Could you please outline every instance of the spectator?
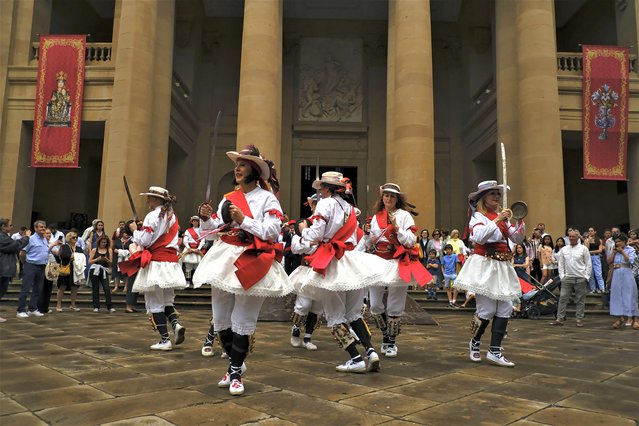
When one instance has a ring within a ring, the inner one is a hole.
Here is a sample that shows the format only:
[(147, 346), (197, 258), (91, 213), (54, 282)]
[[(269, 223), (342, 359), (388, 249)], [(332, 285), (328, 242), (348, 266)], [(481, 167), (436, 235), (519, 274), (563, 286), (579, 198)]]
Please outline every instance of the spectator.
[[(427, 251), (435, 250), (437, 254), (436, 258), (441, 261), (444, 245), (442, 239), (442, 234), (440, 230), (436, 228), (433, 231), (432, 237), (429, 241), (427, 245)], [(443, 283), (443, 277), (441, 267), (438, 273), (438, 278), (437, 280), (440, 287), (441, 290)]]
[(588, 231), (588, 237), (584, 240), (584, 244), (588, 247), (591, 256), (592, 266), (592, 272), (589, 281), (590, 293), (602, 293), (605, 291), (604, 280), (602, 275), (601, 260), (601, 254), (604, 250), (604, 246), (601, 240), (597, 235), (596, 229), (594, 227), (590, 227)]
[(615, 239), (619, 236), (621, 232), (619, 227), (612, 227), (611, 230), (611, 234), (610, 238), (607, 239), (605, 243), (605, 254), (607, 260), (610, 256), (615, 250), (616, 242), (615, 244)]
[(547, 235), (546, 231), (546, 227), (545, 223), (539, 222), (536, 228), (538, 230), (541, 237), (542, 238), (546, 235)]
[(638, 295), (637, 286), (632, 273), (632, 266), (637, 255), (634, 248), (627, 246), (628, 238), (623, 234), (617, 234), (614, 238), (615, 244), (615, 248), (607, 260), (611, 264), (612, 270), (612, 276), (610, 292), (610, 315), (618, 317), (612, 325), (615, 330), (624, 326), (624, 322), (627, 327), (632, 326), (634, 330), (639, 330), (639, 310), (637, 300)]
[(96, 223), (101, 219), (95, 219), (92, 221), (92, 225), (84, 230), (81, 239), (84, 240), (86, 242), (88, 239), (89, 235), (95, 228)]
[(87, 244), (87, 249), (90, 253), (93, 249), (97, 247), (96, 242), (99, 237), (106, 236), (104, 228), (104, 222), (98, 219), (95, 223), (94, 229), (90, 232), (86, 240)]
[(459, 263), (457, 264), (457, 268), (456, 273), (458, 273), (468, 253), (468, 250), (463, 241), (459, 237), (459, 231), (456, 229), (452, 229), (448, 243), (453, 247), (453, 253), (457, 255), (459, 259)]
[(458, 308), (456, 301), (458, 293), (458, 289), (454, 287), (454, 282), (457, 277), (456, 265), (459, 263), (459, 259), (457, 255), (453, 253), (453, 248), (449, 243), (444, 246), (445, 254), (442, 258), (441, 264), (442, 262), (444, 281), (444, 287), (445, 287), (449, 303), (449, 307), (454, 308)]
[(565, 245), (563, 237), (560, 237), (556, 240), (554, 249), (552, 254), (553, 264), (558, 275), (558, 265), (559, 259), (558, 261), (560, 251)]
[(118, 257), (117, 250), (121, 247), (120, 238), (121, 230), (125, 223), (124, 221), (119, 221), (118, 226), (113, 233), (111, 240), (113, 243), (113, 256), (111, 264), (111, 275), (113, 279), (114, 284), (113, 293), (117, 292), (121, 281), (123, 282), (123, 287), (127, 287), (124, 283), (124, 278), (119, 272), (117, 268)]
[(512, 263), (519, 278), (520, 278), (528, 282), (531, 280), (527, 272), (530, 264), (530, 260), (524, 248), (523, 244), (516, 244), (512, 261)]
[(65, 290), (69, 290), (71, 294), (70, 310), (76, 312), (80, 310), (76, 305), (77, 294), (79, 286), (75, 281), (74, 276), (75, 278), (74, 268), (75, 264), (74, 260), (76, 243), (78, 236), (76, 232), (70, 232), (66, 234), (66, 242), (58, 249), (58, 256), (60, 260), (61, 269), (62, 268), (68, 265), (69, 269), (69, 275), (60, 273), (57, 283), (57, 295), (56, 312), (62, 312), (62, 299)]
[[(14, 240), (21, 240), (23, 236), (25, 236), (28, 229), (27, 227), (23, 226), (21, 226), (19, 231), (11, 235), (11, 238)], [(31, 232), (29, 230), (29, 235), (27, 236), (30, 236)]]
[[(0, 221), (0, 300), (5, 295), (11, 280), (16, 275), (16, 262), (17, 256), (21, 249), (25, 247), (29, 242), (30, 231), (26, 230), (18, 240), (14, 240), (10, 235), (13, 226), (10, 219), (1, 218)], [(6, 321), (4, 318), (0, 317), (0, 322)]]
[[(49, 308), (53, 285), (57, 278), (53, 281), (48, 279), (45, 273), (41, 291), (40, 292), (37, 304), (38, 310), (42, 313), (51, 313)], [(46, 228), (45, 233), (45, 238), (49, 247), (48, 262), (60, 264), (60, 261), (58, 255), (60, 245), (64, 242), (60, 239), (54, 239), (51, 228)]]
[[(121, 247), (118, 251), (118, 262), (128, 260), (129, 256), (130, 256), (133, 242), (129, 225), (134, 221), (128, 221), (121, 231), (121, 237), (120, 239)], [(136, 305), (137, 307), (137, 299), (138, 293), (131, 291), (137, 275), (137, 273), (129, 277), (123, 274), (123, 279), (126, 284), (126, 293), (125, 297), (126, 301), (126, 308), (125, 312), (130, 313), (137, 312)]]
[(608, 256), (606, 252), (606, 247), (607, 241), (611, 238), (612, 234), (611, 230), (609, 228), (605, 228), (602, 237), (602, 243), (604, 246), (604, 250), (601, 254), (602, 274), (608, 291), (609, 289), (610, 282), (608, 278), (609, 270), (609, 265), (607, 260)]
[(556, 320), (549, 324), (561, 327), (564, 323), (566, 312), (566, 307), (573, 291), (575, 292), (576, 314), (576, 327), (583, 327), (583, 321), (585, 314), (585, 300), (586, 288), (592, 269), (591, 259), (590, 254), (586, 246), (578, 244), (579, 236), (577, 231), (571, 230), (568, 235), (570, 244), (562, 248), (559, 253), (559, 273), (561, 281), (561, 289)]
[(50, 240), (55, 241), (60, 241), (64, 242), (65, 238), (63, 231), (59, 231), (56, 224), (52, 224), (48, 226), (51, 231), (52, 236), (51, 236)]
[(433, 281), (428, 284), (428, 293), (427, 300), (430, 299), (437, 301), (438, 300), (436, 291), (438, 287), (439, 271), (441, 267), (441, 261), (435, 256), (437, 255), (436, 251), (433, 249), (428, 252), (427, 262), (426, 267), (428, 271), (433, 277)]
[(428, 269), (427, 265), (429, 257), (428, 244), (430, 240), (430, 235), (428, 229), (422, 229), (417, 239), (418, 246), (419, 250), (419, 257), (422, 264)]
[(105, 294), (105, 299), (108, 311), (111, 313), (116, 312), (112, 305), (110, 288), (108, 280), (108, 269), (111, 263), (112, 255), (109, 238), (103, 233), (95, 242), (95, 247), (91, 251), (89, 259), (90, 268), (89, 272), (92, 289), (93, 312), (99, 312), (100, 305), (99, 296), (99, 287), (101, 286)]
[(539, 248), (541, 245), (541, 236), (538, 228), (534, 228), (533, 232), (529, 242), (528, 255), (531, 262), (531, 276), (540, 281), (542, 276), (541, 265), (540, 260), (537, 255)]
[[(45, 269), (49, 253), (49, 246), (44, 235), (46, 230), (46, 222), (37, 219), (34, 223), (35, 234), (29, 237), (29, 243), (24, 248), (26, 259), (24, 265), (24, 276), (18, 303), (17, 314), (17, 318), (26, 318), (30, 316), (41, 317), (45, 315), (37, 309), (38, 298), (42, 289)], [(30, 293), (30, 297), (27, 312), (26, 299)]]
[(542, 243), (538, 250), (537, 256), (540, 260), (541, 265), (542, 269), (542, 275), (541, 284), (545, 283), (553, 274), (553, 265), (552, 254), (554, 247), (551, 235), (547, 234), (542, 238)]

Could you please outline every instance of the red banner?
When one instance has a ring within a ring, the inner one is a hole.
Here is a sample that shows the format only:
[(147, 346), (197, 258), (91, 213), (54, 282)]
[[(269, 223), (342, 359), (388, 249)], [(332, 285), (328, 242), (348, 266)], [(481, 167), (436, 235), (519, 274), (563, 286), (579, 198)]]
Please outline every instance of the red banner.
[(584, 179), (611, 180), (626, 180), (629, 82), (629, 65), (628, 48), (611, 46), (583, 46), (583, 139)]
[(39, 64), (36, 88), (36, 96), (31, 167), (48, 167), (65, 168), (78, 167), (79, 148), (84, 76), (86, 36), (51, 35), (40, 37), (39, 54)]

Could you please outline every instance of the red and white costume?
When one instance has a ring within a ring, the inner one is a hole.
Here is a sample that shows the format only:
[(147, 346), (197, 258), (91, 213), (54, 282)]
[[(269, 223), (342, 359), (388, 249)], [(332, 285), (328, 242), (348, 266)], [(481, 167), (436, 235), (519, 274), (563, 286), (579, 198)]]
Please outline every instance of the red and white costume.
[(189, 227), (184, 233), (183, 238), (184, 251), (180, 261), (185, 265), (185, 269), (189, 272), (195, 269), (200, 262), (203, 256), (199, 253), (193, 252), (189, 252), (189, 250), (194, 250), (202, 251), (206, 242), (204, 238), (200, 238), (200, 228)]

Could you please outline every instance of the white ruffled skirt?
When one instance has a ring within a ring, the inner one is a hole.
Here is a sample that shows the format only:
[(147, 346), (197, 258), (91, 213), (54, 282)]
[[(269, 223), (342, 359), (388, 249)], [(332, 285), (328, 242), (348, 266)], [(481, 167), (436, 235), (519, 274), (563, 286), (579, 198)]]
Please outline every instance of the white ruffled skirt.
[(291, 274), (290, 278), (297, 294), (315, 300), (322, 300), (325, 291), (331, 291), (335, 292), (357, 290), (373, 286), (385, 286), (389, 285), (388, 277), (393, 277), (393, 268), (398, 269), (392, 263), (377, 256), (359, 251), (352, 250), (345, 252), (341, 259), (332, 259), (327, 268), (325, 276), (315, 271), (309, 266), (300, 266)]
[(177, 262), (163, 262), (151, 261), (148, 266), (139, 270), (131, 291), (141, 293), (152, 291), (157, 287), (162, 288), (182, 289), (186, 287), (186, 282), (184, 274), (182, 270)]
[(289, 278), (281, 264), (274, 260), (270, 269), (264, 277), (247, 290), (243, 288), (235, 273), (237, 269), (234, 264), (238, 257), (245, 251), (245, 247), (228, 244), (218, 239), (203, 257), (195, 271), (192, 281), (195, 289), (205, 284), (233, 294), (263, 297), (281, 297), (285, 296), (293, 291), (293, 287)]
[(458, 275), (454, 285), (457, 288), (485, 296), (495, 300), (510, 301), (517, 299), (521, 296), (521, 288), (518, 277), (513, 267), (509, 261), (500, 261), (487, 257), (475, 254), (470, 256), (465, 263)]
[(405, 282), (399, 275), (399, 259), (393, 259), (387, 260), (383, 259), (392, 265), (392, 268), (388, 272), (383, 278), (382, 281), (386, 283), (385, 286), (392, 287), (403, 287), (412, 286), (419, 287), (419, 285), (411, 274), (411, 282), (409, 283)]
[(187, 264), (199, 264), (202, 258), (202, 256), (196, 253), (188, 253), (181, 257), (181, 262)]

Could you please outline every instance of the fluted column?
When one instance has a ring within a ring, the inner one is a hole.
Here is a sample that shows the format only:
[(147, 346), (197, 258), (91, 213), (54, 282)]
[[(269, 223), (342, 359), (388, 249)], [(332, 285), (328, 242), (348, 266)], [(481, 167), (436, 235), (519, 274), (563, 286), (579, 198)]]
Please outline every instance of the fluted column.
[(563, 232), (565, 228), (565, 202), (562, 145), (559, 111), (559, 101), (557, 77), (554, 8), (554, 0), (518, 0), (517, 7), (518, 53), (517, 58), (519, 81), (518, 102), (518, 133), (520, 159), (519, 170), (522, 186), (521, 197), (529, 206), (528, 223), (545, 222), (547, 230), (554, 235)]
[(103, 219), (108, 229), (112, 229), (119, 220), (131, 217), (131, 212), (122, 182), (122, 176), (126, 174), (140, 217), (145, 214), (145, 200), (136, 194), (144, 191), (151, 185), (165, 186), (168, 143), (168, 125), (171, 99), (170, 80), (172, 69), (172, 56), (175, 1), (171, 0), (156, 1), (152, 0), (118, 0), (119, 22), (114, 26), (117, 30), (117, 50), (115, 54), (115, 71), (111, 114), (105, 129), (98, 215)]
[[(393, 94), (389, 92), (388, 101), (392, 109), (388, 131), (393, 140), (387, 140), (387, 176), (400, 186), (421, 213), (418, 219), (420, 226), (432, 227), (435, 223), (434, 124), (430, 0), (389, 0), (389, 42), (389, 57), (393, 55), (394, 61), (389, 61), (393, 67), (389, 72), (394, 84)], [(394, 43), (391, 38), (394, 33)]]
[(519, 170), (518, 117), (517, 109), (518, 103), (517, 37), (516, 8), (516, 2), (509, 0), (495, 0), (496, 73), (497, 119), (497, 139), (498, 143), (497, 156), (497, 176), (499, 181), (503, 181), (499, 143), (504, 143), (508, 165), (508, 183), (512, 189), (509, 193), (509, 200), (521, 199), (522, 181)]
[(241, 149), (250, 144), (256, 144), (264, 156), (273, 161), (278, 168), (280, 167), (281, 143), (282, 67), (282, 0), (245, 0), (242, 43), (237, 129), (237, 148)]
[[(386, 155), (387, 159), (394, 158), (395, 152), (395, 136), (394, 132), (395, 120), (395, 73), (396, 31), (395, 8), (395, 1), (389, 0), (388, 25), (387, 60), (387, 96), (386, 119)], [(387, 160), (386, 167), (386, 181), (391, 182), (395, 180), (395, 162)]]

